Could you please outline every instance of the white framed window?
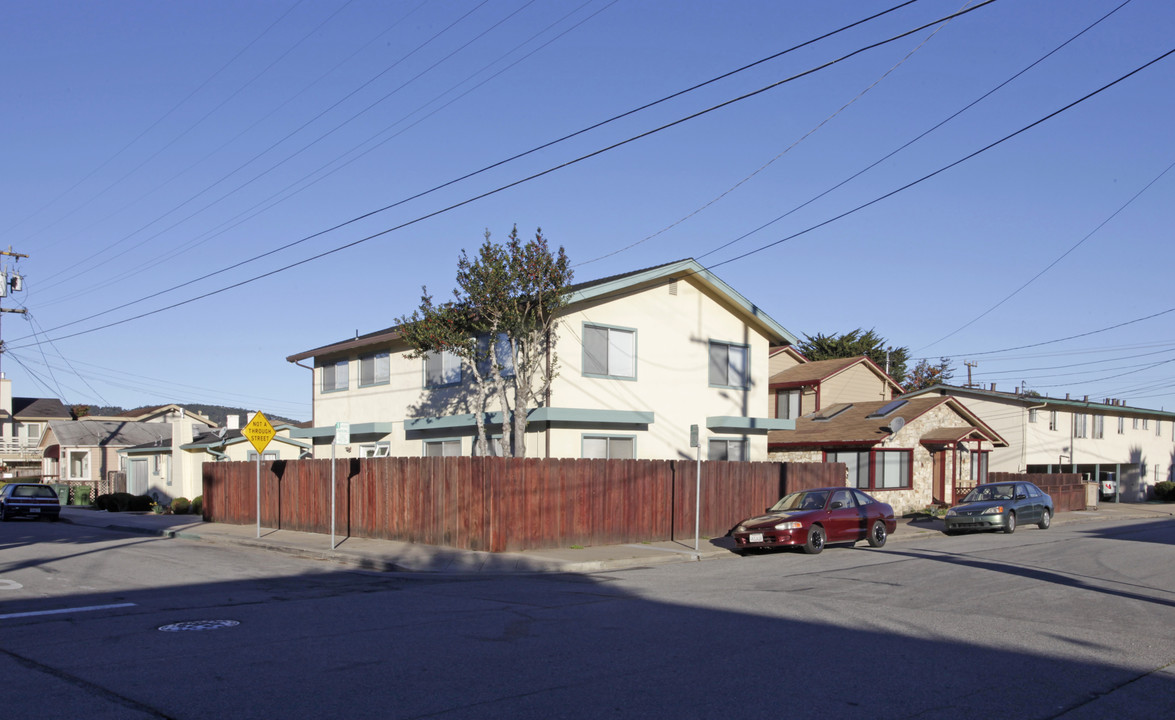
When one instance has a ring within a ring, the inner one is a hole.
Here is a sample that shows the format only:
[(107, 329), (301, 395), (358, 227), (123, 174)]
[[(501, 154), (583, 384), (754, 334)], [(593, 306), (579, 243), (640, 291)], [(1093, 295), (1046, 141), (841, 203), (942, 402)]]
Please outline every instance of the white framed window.
[(1149, 418), (1143, 418), (1142, 421), (1142, 429), (1145, 430), (1149, 429)]
[(90, 451), (86, 450), (71, 450), (67, 452), (68, 464), (68, 480), (90, 480)]
[(973, 451), (970, 456), (971, 461), (969, 473), (970, 479), (974, 484), (981, 484), (987, 482), (988, 470), (989, 451)]
[[(503, 377), (512, 377), (514, 373), (513, 358), (510, 338), (503, 333), (498, 335), (493, 347), (493, 359), (498, 366)], [(485, 358), (478, 362), (478, 369), (483, 377), (490, 375), (491, 371), (489, 349), (489, 336), (478, 337), (478, 357)]]
[(1161, 425), (1162, 421), (1160, 419), (1156, 419), (1155, 428), (1155, 436), (1157, 437), (1161, 436)]
[(349, 362), (346, 360), (341, 360), (336, 362), (322, 365), (322, 392), (331, 392), (344, 391), (349, 388)]
[(18, 423), (17, 430), (19, 442), (23, 445), (30, 446), (34, 446), (38, 444), (40, 440), (42, 432), (41, 424), (37, 423)]
[(748, 346), (715, 341), (709, 341), (709, 382), (710, 386), (744, 388), (748, 386)]
[(801, 390), (796, 389), (792, 390), (778, 390), (776, 393), (776, 413), (775, 417), (779, 419), (795, 419), (799, 417), (801, 413)]
[[(261, 456), (261, 462), (271, 462), (279, 460), (279, 453), (275, 451), (270, 451), (266, 450)], [(256, 462), (258, 458), (258, 453), (254, 450), (249, 450), (247, 456), (247, 460), (250, 462)]]
[(1073, 415), (1073, 421), (1074, 437), (1079, 438), (1085, 438), (1088, 436), (1087, 431), (1087, 425), (1088, 415), (1079, 413)]
[(1134, 430), (1138, 430), (1139, 428), (1139, 418), (1133, 418), (1132, 421), (1132, 429)]
[(1092, 437), (1095, 439), (1102, 439), (1104, 436), (1104, 416), (1100, 415), (1093, 415), (1093, 422)]
[[(487, 436), (488, 451), (487, 456), (494, 457), (503, 457), (505, 454), (504, 449), (502, 444), (503, 440), (502, 436)], [(472, 447), (473, 456), (479, 456), (477, 442), (475, 437)]]
[(425, 387), (438, 387), (457, 384), (461, 381), (461, 359), (453, 353), (446, 351), (432, 352), (426, 354), (424, 360)]
[(1124, 417), (1118, 416), (1118, 434), (1124, 434), (1125, 428), (1125, 421)]
[(457, 457), (461, 455), (461, 439), (438, 439), (424, 441), (424, 457)]
[(1049, 431), (1055, 431), (1058, 429), (1057, 416), (1057, 411), (1053, 410), (1055, 411), (1050, 411), (1049, 418)]
[(387, 351), (359, 357), (359, 386), (363, 387), (388, 384), (390, 380), (390, 357)]
[(636, 332), (632, 329), (593, 325), (583, 325), (583, 375), (627, 379), (635, 379), (636, 363)]
[(609, 436), (583, 435), (582, 440), (582, 457), (586, 459), (635, 459), (635, 436)]
[(367, 458), (386, 457), (390, 457), (390, 442), (378, 442), (359, 445), (360, 457)]
[(1036, 423), (1038, 420), (1038, 410), (1035, 408), (1033, 408), (1028, 410), (1028, 423)]
[(708, 442), (708, 456), (710, 461), (747, 461), (747, 443), (745, 438), (727, 439), (711, 438)]

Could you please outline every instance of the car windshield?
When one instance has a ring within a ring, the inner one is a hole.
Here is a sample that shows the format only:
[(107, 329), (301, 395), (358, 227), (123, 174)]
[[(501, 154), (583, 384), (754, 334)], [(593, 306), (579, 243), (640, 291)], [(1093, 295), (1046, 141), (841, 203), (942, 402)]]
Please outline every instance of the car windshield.
[(803, 492), (792, 493), (781, 498), (770, 510), (775, 512), (821, 509), (825, 506), (828, 496), (828, 491), (801, 491)]
[(964, 499), (965, 503), (1005, 500), (1012, 500), (1015, 496), (1015, 486), (1011, 484), (994, 484), (975, 487)]

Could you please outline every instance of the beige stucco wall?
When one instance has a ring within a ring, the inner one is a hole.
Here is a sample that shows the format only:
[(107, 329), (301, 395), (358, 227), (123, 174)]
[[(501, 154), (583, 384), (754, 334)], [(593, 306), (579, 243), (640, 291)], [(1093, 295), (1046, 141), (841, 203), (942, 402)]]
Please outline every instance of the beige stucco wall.
[(820, 389), (820, 402), (823, 409), (839, 403), (880, 401), (892, 399), (892, 393), (886, 382), (863, 364), (858, 363), (822, 382)]
[[(671, 293), (669, 281), (613, 299), (579, 305), (561, 318), (556, 349), (560, 369), (551, 389), (551, 407), (560, 408), (653, 412), (656, 420), (647, 428), (555, 428), (549, 431), (552, 457), (580, 457), (584, 435), (634, 436), (638, 458), (694, 458), (695, 450), (689, 447), (689, 425), (699, 424), (704, 457), (709, 437), (738, 438), (744, 437), (705, 430), (707, 416), (768, 417), (768, 340), (706, 286), (687, 278), (676, 281), (676, 294)], [(405, 417), (431, 417), (473, 412), (462, 388), (423, 389), (423, 360), (406, 358), (407, 348), (402, 345), (391, 349), (389, 384), (358, 389), (358, 355), (350, 355), (348, 392), (321, 392), (321, 367), (314, 370), (314, 427), (331, 427), (338, 421), (357, 423), (398, 421), (390, 434), (379, 438), (353, 438), (350, 454), (357, 455), (359, 443), (377, 440), (390, 441), (392, 455), (419, 456), (423, 451), (423, 440), (406, 438), (402, 422)], [(588, 377), (583, 374), (582, 328), (590, 323), (636, 331), (636, 377), (632, 379)], [(746, 390), (708, 386), (708, 356), (710, 340), (749, 346), (749, 385)], [(766, 434), (748, 435), (750, 460), (766, 459)], [(528, 457), (544, 455), (546, 435), (528, 434)], [(471, 454), (473, 438), (465, 431), (450, 436), (462, 436), (462, 454)], [(329, 445), (317, 444), (315, 457), (329, 456)], [(495, 398), (487, 409), (500, 410)]]

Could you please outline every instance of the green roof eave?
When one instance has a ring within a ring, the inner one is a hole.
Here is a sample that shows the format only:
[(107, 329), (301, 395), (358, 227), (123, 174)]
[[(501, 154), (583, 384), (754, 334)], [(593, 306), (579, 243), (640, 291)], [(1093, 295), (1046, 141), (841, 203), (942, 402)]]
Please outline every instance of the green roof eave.
[(765, 328), (770, 333), (775, 334), (770, 339), (772, 345), (787, 344), (794, 345), (799, 343), (798, 338), (787, 330), (765, 312), (693, 259), (688, 259), (652, 268), (648, 270), (623, 276), (612, 281), (589, 285), (571, 293), (569, 297), (569, 304), (590, 300), (617, 292), (643, 283), (668, 277), (693, 275), (701, 278), (724, 295), (732, 302)]
[(778, 430), (795, 430), (795, 420), (790, 419), (762, 418), (735, 416), (711, 416), (706, 418), (706, 428), (715, 432), (760, 433)]
[[(577, 408), (562, 408), (540, 407), (528, 412), (528, 423), (563, 423), (575, 425), (650, 425), (655, 422), (655, 413), (646, 411), (627, 411)], [(405, 419), (405, 431), (445, 430), (475, 428), (477, 418), (472, 414), (459, 414), (447, 416)], [(487, 425), (500, 425), (502, 421), (502, 414), (497, 412), (487, 414), (486, 421)]]
[[(350, 434), (354, 436), (363, 435), (386, 435), (392, 433), (396, 422), (386, 421), (382, 422), (355, 423), (350, 425)], [(330, 426), (303, 428), (291, 428), (290, 437), (307, 438), (334, 438), (336, 431), (335, 425)]]

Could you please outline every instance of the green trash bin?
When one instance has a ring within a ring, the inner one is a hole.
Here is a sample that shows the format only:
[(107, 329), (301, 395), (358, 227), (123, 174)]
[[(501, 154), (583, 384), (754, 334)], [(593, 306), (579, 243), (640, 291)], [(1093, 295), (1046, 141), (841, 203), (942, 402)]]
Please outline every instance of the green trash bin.
[(51, 486), (57, 494), (61, 505), (67, 505), (69, 501), (69, 487), (67, 484), (59, 483), (53, 483)]
[(72, 504), (76, 506), (89, 506), (90, 502), (91, 488), (82, 486), (74, 488)]

